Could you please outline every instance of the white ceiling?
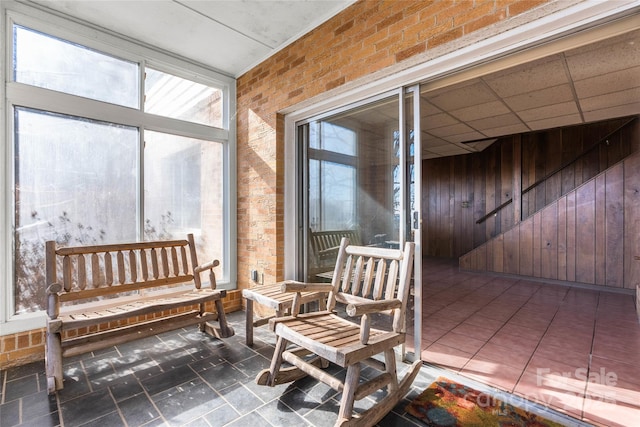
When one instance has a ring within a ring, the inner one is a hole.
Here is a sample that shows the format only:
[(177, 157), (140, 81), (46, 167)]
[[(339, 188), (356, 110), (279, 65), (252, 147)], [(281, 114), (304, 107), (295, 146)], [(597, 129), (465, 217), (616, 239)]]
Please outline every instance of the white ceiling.
[(31, 0), (35, 3), (123, 35), (127, 37), (184, 57), (219, 71), (232, 77), (238, 77), (282, 48), (311, 30), (356, 1), (353, 0), (149, 0)]

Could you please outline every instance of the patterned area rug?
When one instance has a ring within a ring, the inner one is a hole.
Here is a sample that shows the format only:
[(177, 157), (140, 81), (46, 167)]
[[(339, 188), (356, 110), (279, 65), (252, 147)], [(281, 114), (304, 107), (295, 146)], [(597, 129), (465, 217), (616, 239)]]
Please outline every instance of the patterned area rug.
[(562, 424), (558, 424), (494, 398), (487, 394), (449, 380), (441, 376), (407, 406), (406, 411), (426, 424), (431, 427), (464, 427), (468, 426), (481, 427), (485, 426), (512, 427), (562, 427)]

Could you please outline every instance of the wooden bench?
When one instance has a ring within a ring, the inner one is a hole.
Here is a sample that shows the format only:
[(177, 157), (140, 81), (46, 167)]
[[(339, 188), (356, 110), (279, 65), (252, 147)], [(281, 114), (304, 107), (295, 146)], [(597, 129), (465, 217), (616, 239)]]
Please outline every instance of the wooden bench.
[[(198, 264), (193, 236), (189, 234), (186, 240), (160, 241), (77, 247), (57, 247), (54, 241), (46, 241), (47, 322), (45, 359), (48, 391), (52, 393), (63, 388), (63, 357), (76, 355), (152, 335), (197, 324), (202, 331), (219, 338), (234, 336), (234, 330), (227, 324), (222, 301), (227, 291), (216, 288), (214, 268), (219, 265), (217, 259), (202, 265)], [(209, 270), (210, 287), (203, 289), (200, 274)], [(215, 312), (205, 310), (206, 303), (215, 305)], [(219, 328), (209, 323), (217, 320)]]
[(323, 279), (330, 281), (341, 241), (343, 237), (348, 239), (353, 245), (362, 245), (359, 231), (351, 229), (344, 229), (342, 230), (328, 230), (309, 232), (309, 243), (312, 256), (311, 257), (309, 267), (309, 277), (312, 281), (315, 278)]

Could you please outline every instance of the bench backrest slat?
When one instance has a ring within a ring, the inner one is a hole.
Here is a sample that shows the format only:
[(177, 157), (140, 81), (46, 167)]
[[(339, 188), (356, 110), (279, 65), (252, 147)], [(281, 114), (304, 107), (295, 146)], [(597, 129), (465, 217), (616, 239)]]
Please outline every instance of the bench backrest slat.
[(112, 259), (112, 255), (110, 252), (106, 252), (104, 257), (105, 263), (105, 283), (108, 287), (113, 285), (113, 274)]
[(86, 275), (86, 270), (85, 259), (83, 255), (80, 255), (78, 258), (77, 268), (78, 272), (78, 284), (79, 288), (83, 290), (85, 289), (87, 284)]
[(63, 289), (66, 291), (70, 291), (72, 287), (71, 276), (72, 278), (72, 270), (71, 261), (69, 256), (65, 256), (64, 258), (63, 256)]
[(135, 251), (131, 250), (130, 250), (128, 254), (129, 260), (129, 270), (130, 274), (131, 282), (135, 282), (138, 280), (137, 273), (137, 264), (136, 255)]
[(142, 249), (140, 251), (141, 268), (142, 272), (142, 280), (144, 281), (148, 280), (149, 276), (148, 273), (147, 254), (146, 250)]
[(125, 281), (124, 274), (124, 258), (121, 251), (116, 251), (116, 264), (117, 280), (117, 284), (121, 284)]

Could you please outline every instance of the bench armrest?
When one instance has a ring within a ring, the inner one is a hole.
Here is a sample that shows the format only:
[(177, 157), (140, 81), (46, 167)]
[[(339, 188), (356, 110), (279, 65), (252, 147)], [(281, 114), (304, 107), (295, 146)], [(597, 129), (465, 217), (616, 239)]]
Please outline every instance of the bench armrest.
[(194, 270), (194, 274), (198, 274), (203, 271), (212, 269), (216, 267), (220, 264), (219, 260), (215, 259), (209, 262), (195, 267)]
[(392, 300), (370, 301), (365, 302), (353, 303), (348, 304), (346, 308), (346, 312), (349, 316), (354, 317), (360, 316), (366, 314), (375, 313), (394, 309), (401, 308), (402, 302), (396, 298)]
[(217, 286), (215, 275), (213, 269), (220, 264), (219, 260), (215, 259), (207, 263), (194, 267), (195, 284), (197, 289), (200, 289), (201, 281), (200, 283), (199, 274), (204, 271), (209, 270), (210, 288), (213, 290), (215, 290)]

